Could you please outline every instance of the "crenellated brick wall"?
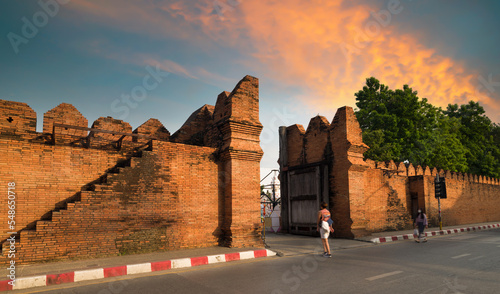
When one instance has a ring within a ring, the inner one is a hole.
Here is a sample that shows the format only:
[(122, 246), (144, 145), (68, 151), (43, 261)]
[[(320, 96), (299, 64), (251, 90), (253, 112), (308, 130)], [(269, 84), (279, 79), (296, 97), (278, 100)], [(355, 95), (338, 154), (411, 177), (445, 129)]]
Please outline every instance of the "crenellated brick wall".
[[(49, 111), (44, 114), (43, 123), (43, 133), (52, 133), (54, 130), (54, 124), (64, 124), (86, 128), (88, 127), (88, 121), (72, 104), (62, 103), (53, 109)], [(55, 139), (59, 142), (56, 143), (69, 143), (73, 142), (76, 138), (74, 137), (85, 137), (89, 134), (85, 131), (80, 129), (58, 128), (58, 135)]]
[(14, 139), (33, 139), (36, 135), (36, 126), (37, 120), (36, 113), (25, 103), (0, 100), (0, 135), (3, 137), (8, 137)]
[[(335, 221), (335, 236), (352, 238), (369, 234), (373, 232), (411, 228), (416, 211), (420, 207), (427, 213), (431, 226), (438, 226), (438, 203), (434, 196), (434, 179), (437, 173), (446, 178), (447, 198), (441, 200), (443, 225), (456, 225), (495, 221), (500, 221), (500, 180), (441, 170), (402, 163), (386, 162), (375, 162), (371, 160), (363, 160), (363, 153), (369, 148), (362, 142), (362, 132), (351, 107), (341, 107), (337, 112), (331, 124), (323, 117), (319, 116), (312, 118), (306, 131), (301, 125), (292, 125), (280, 131), (280, 153), (283, 209), (284, 215), (283, 225), (285, 230), (294, 231), (288, 214), (293, 201), (289, 195), (296, 195), (290, 189), (295, 186), (288, 182), (288, 171), (306, 170), (313, 166), (321, 165), (328, 167), (328, 173), (325, 179), (328, 183), (326, 188), (332, 217)], [(313, 223), (308, 231), (301, 232), (307, 234), (315, 231)], [(318, 209), (321, 196), (319, 194), (317, 203)], [(315, 210), (306, 213), (316, 214)]]
[[(132, 132), (135, 134), (142, 135), (151, 137), (158, 140), (170, 141), (170, 133), (163, 125), (159, 120), (151, 118)], [(147, 143), (149, 139), (133, 137), (133, 142), (138, 142)]]
[[(260, 126), (258, 115), (258, 79), (246, 75), (231, 92), (224, 92), (218, 97), (216, 106), (206, 105), (194, 112), (181, 129), (182, 136), (172, 136), (158, 120), (151, 119), (133, 131), (129, 123), (109, 117), (99, 118), (87, 129), (87, 120), (70, 104), (61, 104), (44, 115), (44, 133), (35, 133), (36, 114), (24, 103), (0, 100), (1, 129), (0, 142), (0, 186), (5, 193), (10, 182), (15, 182), (16, 202), (16, 264), (48, 261), (222, 245), (235, 247), (252, 246), (263, 246), (260, 234), (260, 209), (259, 164), (262, 154), (259, 144)], [(12, 231), (7, 225), (8, 205), (0, 205), (2, 252), (2, 263), (10, 262), (6, 240)], [(56, 127), (54, 135), (52, 126), (55, 122), (76, 127)], [(217, 119), (213, 113), (225, 113)]]

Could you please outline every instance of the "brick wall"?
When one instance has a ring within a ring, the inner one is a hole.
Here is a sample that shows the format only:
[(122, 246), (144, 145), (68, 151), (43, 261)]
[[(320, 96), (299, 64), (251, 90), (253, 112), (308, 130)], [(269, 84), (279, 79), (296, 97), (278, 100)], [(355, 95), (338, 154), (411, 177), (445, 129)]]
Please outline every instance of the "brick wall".
[[(159, 120), (151, 118), (132, 132), (135, 134), (142, 135), (151, 137), (158, 140), (169, 141), (170, 137), (170, 133), (163, 125)], [(136, 142), (147, 143), (149, 140), (146, 138), (140, 138), (134, 137), (132, 142)]]
[[(92, 125), (92, 129), (113, 131), (123, 133), (132, 133), (132, 128), (129, 123), (107, 116), (109, 117), (101, 117), (96, 120)], [(98, 132), (92, 132), (92, 130), (89, 134), (90, 146), (94, 148), (110, 149), (114, 148), (112, 142), (117, 141), (123, 136), (108, 133)], [(126, 143), (133, 141), (131, 137), (127, 136), (122, 139)]]
[[(27, 227), (32, 227), (37, 220), (47, 218), (46, 214), (56, 207), (61, 206), (64, 201), (73, 197), (80, 191), (83, 186), (97, 179), (120, 160), (125, 158), (124, 154), (93, 149), (75, 148), (67, 146), (54, 146), (0, 138), (0, 185), (5, 192), (8, 182), (16, 182), (16, 226), (18, 230)], [(0, 205), (1, 236), (2, 240), (8, 237), (6, 233), (10, 231), (7, 227), (7, 205)]]
[(325, 160), (326, 153), (325, 151), (328, 146), (328, 131), (330, 124), (326, 118), (320, 116), (316, 116), (310, 120), (309, 126), (303, 138), (304, 142), (304, 151), (305, 163), (312, 163), (321, 161)]
[[(441, 199), (442, 220), (444, 225), (455, 225), (495, 221), (500, 221), (500, 212), (498, 208), (500, 207), (500, 184), (498, 179), (494, 179), (481, 177), (459, 173), (453, 173), (440, 171), (441, 176), (445, 176), (446, 180), (447, 194), (447, 199)], [(425, 209), (432, 225), (438, 226), (438, 202), (434, 195), (434, 182), (435, 172), (430, 176), (422, 176), (423, 187), (425, 203)]]
[(205, 105), (193, 113), (179, 130), (172, 135), (171, 141), (174, 142), (190, 144), (197, 145), (204, 145), (204, 139), (207, 128), (211, 123), (213, 119), (214, 106), (209, 105)]
[[(53, 128), (54, 124), (62, 124), (86, 128), (88, 128), (88, 121), (72, 104), (63, 103), (49, 111), (44, 114), (43, 123), (43, 133), (53, 133)], [(58, 127), (57, 130), (58, 136), (56, 136), (57, 143), (70, 143), (75, 141), (79, 137), (86, 137), (88, 133), (84, 130), (75, 129)]]
[(9, 137), (15, 139), (32, 139), (36, 134), (36, 124), (37, 120), (36, 113), (25, 103), (0, 100), (0, 134), (4, 137)]
[[(158, 120), (151, 119), (132, 132), (131, 126), (126, 122), (109, 117), (98, 118), (91, 127), (104, 132), (69, 129), (56, 130), (56, 141), (52, 140), (52, 123), (61, 123), (84, 128), (87, 120), (70, 104), (62, 104), (45, 114), (44, 133), (35, 133), (36, 115), (27, 104), (0, 100), (1, 131), (0, 140), (0, 183), (6, 195), (9, 182), (16, 182), (16, 228), (17, 234), (16, 260), (18, 264), (46, 261), (223, 245), (235, 247), (262, 246), (260, 216), (259, 164), (262, 154), (259, 144), (259, 136), (262, 128), (258, 116), (258, 79), (246, 75), (231, 92), (224, 92), (219, 95), (216, 106), (206, 105), (194, 112), (182, 128), (182, 136), (175, 137), (189, 145), (176, 142)], [(12, 230), (7, 227), (7, 205), (0, 206), (1, 233), (3, 242)], [(150, 135), (154, 139), (145, 145), (146, 139), (122, 134)], [(8, 250), (4, 243), (2, 249), (2, 262), (6, 263)], [(72, 135), (85, 144), (63, 139), (64, 135)], [(121, 134), (110, 134), (110, 130)]]
[[(43, 221), (37, 220), (35, 229), (22, 231), (20, 235), (21, 244), (17, 249), (17, 260), (22, 263), (138, 253), (175, 249), (217, 246), (220, 236), (218, 213), (219, 204), (218, 183), (218, 169), (213, 157), (214, 149), (166, 142), (156, 142), (152, 151), (143, 151), (140, 156), (132, 157), (128, 166), (122, 167), (108, 174), (105, 181), (97, 184), (93, 190), (80, 192), (79, 200), (68, 205), (65, 209), (52, 213), (50, 220)], [(23, 185), (16, 182), (16, 187)], [(18, 207), (25, 207), (20, 202)]]
[(365, 177), (370, 180), (364, 181), (366, 201), (364, 204), (367, 208), (367, 230), (371, 232), (390, 230), (398, 230), (410, 228), (412, 221), (409, 213), (411, 203), (408, 202), (409, 188), (409, 179), (406, 175), (406, 171), (402, 174), (392, 160), (389, 164), (369, 162), (371, 167), (365, 173)]
[(305, 163), (304, 153), (303, 148), (303, 142), (305, 131), (302, 125), (296, 125), (289, 126), (286, 131), (287, 137), (287, 146), (286, 146), (288, 157), (288, 166), (295, 166), (300, 165)]
[[(412, 227), (413, 219), (419, 206), (427, 213), (431, 225), (438, 226), (438, 204), (434, 196), (434, 178), (438, 173), (446, 178), (448, 198), (441, 200), (443, 221), (443, 225), (454, 225), (494, 221), (500, 221), (500, 185), (499, 180), (446, 171), (439, 171), (434, 168), (415, 166), (411, 164), (363, 160), (363, 153), (369, 148), (363, 143), (360, 126), (351, 107), (341, 107), (330, 124), (326, 118), (319, 116), (312, 118), (305, 132), (302, 125), (293, 125), (286, 128), (285, 136), (286, 140), (281, 141), (280, 151), (286, 149), (286, 164), (281, 166), (281, 177), (286, 179), (288, 169), (308, 168), (312, 164), (326, 164), (329, 170), (328, 181), (328, 191), (330, 207), (335, 224), (335, 236), (351, 238), (381, 231), (408, 229)], [(282, 190), (283, 207), (287, 210), (289, 190), (290, 186)]]

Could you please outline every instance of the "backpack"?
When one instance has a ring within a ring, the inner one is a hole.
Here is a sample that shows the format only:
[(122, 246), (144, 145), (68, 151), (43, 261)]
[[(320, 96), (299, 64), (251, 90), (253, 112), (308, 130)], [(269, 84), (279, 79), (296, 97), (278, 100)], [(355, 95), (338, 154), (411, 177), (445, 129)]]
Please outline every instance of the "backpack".
[[(322, 226), (321, 227), (325, 230), (329, 230), (329, 227), (333, 225), (334, 222), (333, 221), (330, 214), (328, 214), (328, 219), (326, 221), (322, 221), (322, 222)], [(323, 215), (322, 219), (326, 218)], [(326, 225), (328, 226), (324, 225), (323, 224), (324, 223), (328, 224)], [(324, 226), (326, 227), (323, 227)]]

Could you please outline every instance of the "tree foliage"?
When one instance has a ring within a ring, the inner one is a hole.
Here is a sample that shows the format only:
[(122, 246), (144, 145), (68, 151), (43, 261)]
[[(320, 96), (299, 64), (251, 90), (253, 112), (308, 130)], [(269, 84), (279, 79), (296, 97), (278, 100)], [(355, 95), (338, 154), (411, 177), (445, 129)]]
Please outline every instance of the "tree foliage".
[(489, 118), (485, 114), (484, 108), (477, 102), (470, 101), (469, 103), (464, 105), (450, 104), (444, 112), (447, 116), (459, 119), (461, 124), (459, 131), (461, 141), (467, 150), (467, 154), (468, 172), (474, 174), (491, 176), (496, 177), (500, 177), (500, 151), (498, 143), (498, 125), (493, 124)]
[(403, 89), (392, 90), (372, 76), (366, 80), (364, 88), (355, 94), (357, 103), (356, 115), (363, 132), (363, 140), (371, 148), (365, 153), (365, 157), (379, 161), (391, 161), (410, 162), (414, 164), (495, 177), (500, 177), (500, 131), (500, 126), (492, 123), (490, 119), (484, 115), (484, 109), (477, 103), (472, 101), (465, 105), (448, 105), (446, 110), (431, 105), (426, 98), (419, 99), (417, 91), (404, 84)]

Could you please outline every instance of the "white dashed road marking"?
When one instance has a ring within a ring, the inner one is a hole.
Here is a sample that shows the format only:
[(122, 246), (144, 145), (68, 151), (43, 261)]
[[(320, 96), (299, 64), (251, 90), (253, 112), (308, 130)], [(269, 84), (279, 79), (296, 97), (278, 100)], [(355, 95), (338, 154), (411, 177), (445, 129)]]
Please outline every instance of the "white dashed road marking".
[(404, 272), (402, 271), (393, 271), (395, 272), (391, 272), (375, 276), (367, 278), (366, 279), (366, 280), (371, 281), (372, 281), (383, 278), (395, 275), (402, 273)]
[(456, 259), (464, 257), (471, 255), (472, 254), (461, 254), (463, 255), (460, 255), (456, 256), (450, 258), (455, 259)]

